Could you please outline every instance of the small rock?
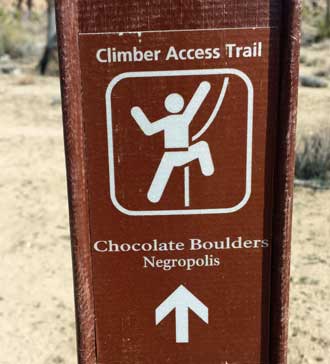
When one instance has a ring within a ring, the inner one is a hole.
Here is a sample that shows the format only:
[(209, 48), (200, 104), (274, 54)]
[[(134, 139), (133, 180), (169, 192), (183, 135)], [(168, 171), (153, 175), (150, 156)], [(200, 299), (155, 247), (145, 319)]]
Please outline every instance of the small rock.
[(52, 362), (56, 364), (59, 364), (64, 363), (64, 358), (60, 356), (57, 356), (53, 358)]
[(321, 69), (315, 72), (315, 76), (320, 77), (329, 77), (330, 75), (330, 67), (327, 69)]
[(9, 54), (4, 54), (4, 55), (0, 57), (0, 63), (7, 63), (11, 61), (11, 58)]
[[(17, 84), (23, 86), (30, 85), (35, 83), (35, 80), (33, 76), (31, 75), (25, 75), (21, 77), (17, 80)], [(32, 183), (28, 183), (26, 184), (30, 184)]]
[(319, 77), (311, 76), (300, 76), (300, 82), (301, 86), (307, 87), (320, 88), (326, 88), (328, 85), (326, 81)]
[(14, 76), (20, 76), (22, 74), (22, 70), (18, 68), (15, 68), (12, 73)]
[(0, 65), (0, 72), (4, 74), (13, 74), (15, 72), (16, 68), (14, 65), (10, 64), (3, 64), (5, 65)]

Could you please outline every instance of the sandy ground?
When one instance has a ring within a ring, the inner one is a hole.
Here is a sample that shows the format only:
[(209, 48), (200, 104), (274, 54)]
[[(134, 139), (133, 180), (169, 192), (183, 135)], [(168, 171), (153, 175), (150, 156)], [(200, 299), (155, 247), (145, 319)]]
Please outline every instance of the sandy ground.
[[(0, 189), (1, 197), (0, 220), (0, 258), (0, 364), (47, 364), (76, 363), (72, 280), (63, 143), (58, 81), (55, 77), (23, 76), (0, 76), (1, 121), (0, 126)], [(330, 293), (330, 245), (328, 241), (330, 234), (330, 191), (316, 191), (298, 188), (295, 195), (293, 244), (292, 249), (292, 271), (290, 331), (290, 364), (330, 363), (330, 315), (329, 311)], [(330, 89), (320, 90), (301, 88), (300, 95), (299, 133), (311, 131), (328, 120)]]
[(330, 191), (314, 191), (310, 189), (298, 188), (295, 193), (293, 235), (292, 250), (290, 317), (289, 364), (304, 364), (321, 363), (328, 364), (330, 360), (330, 313), (329, 309), (330, 295), (330, 247), (329, 243), (330, 231)]
[[(73, 309), (72, 280), (65, 174), (60, 106), (56, 101), (59, 97), (59, 86), (57, 78), (51, 78), (7, 77), (1, 76), (0, 81), (1, 115), (0, 132), (0, 191), (1, 197), (0, 220), (1, 241), (0, 248), (0, 348), (0, 364), (46, 364), (75, 363), (74, 313)], [(34, 82), (27, 85), (23, 83)]]
[[(330, 363), (330, 311), (329, 307), (330, 299), (330, 246), (329, 242), (330, 232), (330, 190), (321, 191), (296, 187), (294, 205), (290, 301), (289, 364), (299, 364)], [(300, 69), (301, 75), (316, 76), (321, 76), (328, 81), (328, 88), (314, 88), (300, 87), (299, 92), (299, 106), (297, 135), (298, 143), (301, 138), (316, 133), (329, 133), (330, 139), (330, 119), (329, 115), (330, 105), (330, 40), (302, 49), (302, 63)]]

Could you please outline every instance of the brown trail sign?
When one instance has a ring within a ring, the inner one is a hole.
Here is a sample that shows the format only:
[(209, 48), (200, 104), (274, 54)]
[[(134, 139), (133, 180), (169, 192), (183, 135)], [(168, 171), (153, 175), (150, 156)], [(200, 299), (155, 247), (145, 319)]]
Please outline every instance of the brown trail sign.
[(57, 7), (65, 138), (67, 162), (78, 331), (79, 363), (127, 364), (204, 363), (261, 363), (284, 364), (286, 360), (290, 238), (299, 41), (299, 1), (264, 0), (260, 1), (145, 1), (58, 0)]

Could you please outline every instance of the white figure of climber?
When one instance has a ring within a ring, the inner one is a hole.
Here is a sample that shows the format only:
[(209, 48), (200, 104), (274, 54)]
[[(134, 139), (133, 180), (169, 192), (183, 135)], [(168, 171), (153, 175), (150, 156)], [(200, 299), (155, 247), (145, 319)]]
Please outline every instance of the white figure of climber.
[(183, 166), (195, 160), (199, 161), (201, 172), (206, 176), (211, 176), (214, 172), (214, 166), (208, 143), (204, 141), (200, 141), (190, 145), (189, 128), (191, 122), (203, 103), (211, 88), (210, 83), (204, 80), (198, 87), (190, 101), (184, 110), (185, 103), (183, 97), (177, 93), (173, 93), (167, 96), (165, 100), (165, 108), (171, 114), (155, 122), (151, 122), (140, 107), (136, 106), (131, 109), (131, 115), (144, 133), (148, 136), (164, 131), (164, 143), (165, 151), (150, 187), (147, 196), (150, 202), (156, 203), (160, 201), (169, 179), (174, 168)]

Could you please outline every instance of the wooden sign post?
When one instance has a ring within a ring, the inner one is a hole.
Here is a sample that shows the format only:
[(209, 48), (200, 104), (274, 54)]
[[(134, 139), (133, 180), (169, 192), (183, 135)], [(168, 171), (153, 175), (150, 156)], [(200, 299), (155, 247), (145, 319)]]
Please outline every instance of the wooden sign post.
[(231, 0), (155, 1), (58, 0), (57, 7), (65, 138), (67, 162), (78, 330), (79, 363), (120, 364), (180, 364), (261, 363), (284, 364), (286, 360), (290, 237), (299, 41), (299, 2), (286, 0), (238, 1)]

